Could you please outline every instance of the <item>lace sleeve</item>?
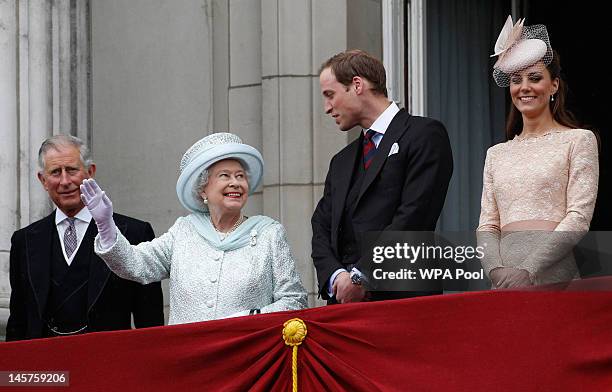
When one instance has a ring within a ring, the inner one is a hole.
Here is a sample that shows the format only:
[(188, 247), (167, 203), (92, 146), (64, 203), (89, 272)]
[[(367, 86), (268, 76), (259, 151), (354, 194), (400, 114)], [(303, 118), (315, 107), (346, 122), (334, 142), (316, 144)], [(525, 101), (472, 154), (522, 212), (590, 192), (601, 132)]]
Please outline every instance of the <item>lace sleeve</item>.
[(593, 212), (597, 194), (599, 172), (597, 143), (594, 133), (585, 130), (574, 143), (570, 156), (567, 192), (566, 215), (552, 233), (540, 233), (541, 239), (537, 251), (531, 253), (518, 268), (526, 270), (530, 273), (530, 278), (536, 282), (541, 280), (540, 274), (547, 268), (563, 258), (570, 252), (588, 231)]
[(484, 248), (484, 256), (482, 260), (482, 265), (488, 277), (492, 269), (502, 267), (503, 265), (499, 250), (500, 230), (500, 218), (497, 203), (495, 198), (492, 173), (491, 168), (491, 149), (489, 149), (486, 156), (483, 174), (483, 186), (481, 202), (481, 210), (478, 229), (477, 227), (477, 245)]
[(566, 215), (556, 228), (555, 231), (588, 231), (592, 217), (597, 195), (599, 174), (598, 157), (598, 149), (595, 135), (590, 131), (585, 130), (575, 142), (571, 151), (569, 167), (569, 175), (567, 189)]

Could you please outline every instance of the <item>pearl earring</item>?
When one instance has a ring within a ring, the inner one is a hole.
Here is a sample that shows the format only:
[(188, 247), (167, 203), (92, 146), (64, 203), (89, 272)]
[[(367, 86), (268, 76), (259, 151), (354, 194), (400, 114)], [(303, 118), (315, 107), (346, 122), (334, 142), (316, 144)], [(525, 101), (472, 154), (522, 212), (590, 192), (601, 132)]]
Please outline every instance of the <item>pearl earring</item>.
[(554, 94), (552, 94), (550, 99), (552, 103), (553, 101), (554, 103), (555, 97), (554, 99)]
[(205, 196), (203, 199), (203, 202), (206, 206), (208, 203), (208, 198)]

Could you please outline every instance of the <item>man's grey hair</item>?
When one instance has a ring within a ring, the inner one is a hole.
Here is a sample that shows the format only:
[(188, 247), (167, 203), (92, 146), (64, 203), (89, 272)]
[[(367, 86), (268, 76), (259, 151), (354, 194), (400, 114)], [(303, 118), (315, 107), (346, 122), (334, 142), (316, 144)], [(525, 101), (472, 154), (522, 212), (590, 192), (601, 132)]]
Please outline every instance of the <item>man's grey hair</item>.
[(60, 147), (69, 147), (71, 146), (77, 148), (79, 151), (81, 161), (85, 168), (88, 170), (93, 162), (89, 148), (85, 144), (80, 138), (71, 135), (60, 134), (47, 138), (42, 144), (38, 153), (38, 162), (40, 169), (45, 169), (45, 154), (51, 149), (59, 150)]

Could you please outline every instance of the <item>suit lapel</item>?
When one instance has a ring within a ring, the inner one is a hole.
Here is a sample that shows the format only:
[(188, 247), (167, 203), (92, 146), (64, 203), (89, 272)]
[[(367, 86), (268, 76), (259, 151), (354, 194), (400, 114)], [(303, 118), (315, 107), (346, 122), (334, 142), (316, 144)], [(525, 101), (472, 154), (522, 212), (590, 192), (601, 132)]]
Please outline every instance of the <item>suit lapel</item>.
[[(81, 244), (81, 247), (85, 246), (87, 251), (86, 256), (90, 261), (88, 288), (88, 296), (87, 309), (88, 313), (97, 301), (103, 290), (111, 274), (110, 270), (104, 261), (94, 254), (94, 242), (95, 238), (98, 233), (97, 227), (94, 220), (92, 218), (85, 236)], [(118, 224), (117, 227), (122, 233), (126, 232), (126, 224)]]
[(392, 120), (379, 145), (375, 156), (365, 175), (356, 204), (357, 205), (364, 194), (374, 180), (379, 174), (387, 158), (393, 144), (396, 143), (409, 127), (405, 123), (407, 118), (406, 116), (411, 117), (404, 109), (401, 109)]
[(332, 230), (338, 227), (344, 208), (347, 196), (349, 190), (352, 173), (359, 155), (359, 147), (363, 137), (362, 135), (357, 140), (351, 143), (345, 153), (345, 157), (339, 160), (339, 166), (333, 175), (338, 175), (334, 180), (336, 184), (333, 198), (332, 215)]
[(43, 317), (49, 292), (51, 260), (51, 245), (54, 231), (55, 219), (55, 211), (37, 225), (26, 233), (26, 260), (28, 273), (30, 281), (37, 302), (40, 319), (44, 318)]

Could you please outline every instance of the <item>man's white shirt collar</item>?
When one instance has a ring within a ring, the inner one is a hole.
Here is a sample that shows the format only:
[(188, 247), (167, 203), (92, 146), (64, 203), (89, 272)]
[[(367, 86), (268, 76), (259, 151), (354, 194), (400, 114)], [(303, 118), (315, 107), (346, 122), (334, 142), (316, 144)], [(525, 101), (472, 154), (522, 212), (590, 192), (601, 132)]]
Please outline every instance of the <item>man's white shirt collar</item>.
[(396, 103), (391, 101), (389, 106), (381, 114), (374, 122), (369, 128), (383, 135), (384, 135), (390, 124), (395, 116), (400, 110)]
[[(92, 218), (91, 214), (87, 207), (83, 207), (75, 216), (75, 218), (81, 221), (85, 222), (89, 224)], [(69, 217), (60, 209), (56, 206), (55, 222), (57, 226), (58, 225), (65, 220)]]

